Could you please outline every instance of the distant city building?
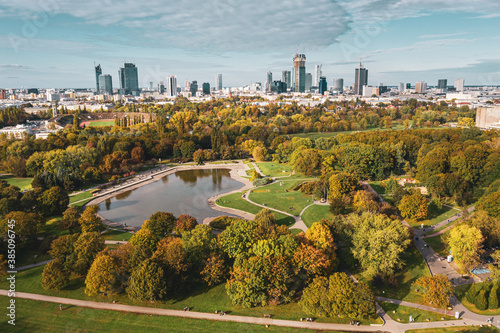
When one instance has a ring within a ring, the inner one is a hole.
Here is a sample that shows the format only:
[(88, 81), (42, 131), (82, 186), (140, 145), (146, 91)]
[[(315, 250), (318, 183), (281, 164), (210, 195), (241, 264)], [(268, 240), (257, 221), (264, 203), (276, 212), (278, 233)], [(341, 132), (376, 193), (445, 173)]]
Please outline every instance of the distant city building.
[(321, 64), (319, 65), (315, 65), (314, 76), (314, 80), (313, 84), (315, 87), (319, 87), (320, 77), (321, 79), (322, 73), (322, 66)]
[(0, 89), (0, 99), (6, 99), (6, 91), (4, 89)]
[(322, 76), (321, 76), (318, 83), (319, 94), (324, 95), (325, 91), (327, 91), (327, 82), (326, 77)]
[(313, 78), (311, 73), (306, 73), (305, 82), (305, 91), (310, 91), (312, 86), (312, 82)]
[(47, 93), (46, 96), (47, 101), (59, 101), (60, 99), (60, 94), (54, 93)]
[(333, 82), (333, 88), (332, 88), (334, 93), (342, 94), (343, 92), (344, 82), (343, 78), (335, 78)]
[(478, 107), (476, 114), (476, 127), (484, 129), (488, 128), (495, 129), (500, 129), (500, 107)]
[(109, 95), (113, 95), (112, 79), (111, 75), (107, 74), (103, 74), (99, 76), (99, 93), (104, 93)]
[(267, 77), (266, 82), (266, 89), (264, 89), (268, 92), (272, 91), (271, 90), (271, 86), (273, 81), (272, 78), (272, 72), (269, 71), (267, 74), (266, 79)]
[(405, 84), (402, 82), (400, 82), (398, 87), (398, 91), (401, 93), (405, 91)]
[(411, 83), (407, 83), (406, 85), (406, 89), (409, 90), (411, 89)]
[(186, 81), (185, 84), (185, 91), (190, 91), (191, 82), (190, 81)]
[(210, 95), (210, 83), (206, 82), (202, 84), (202, 91), (204, 95)]
[(96, 92), (99, 92), (100, 90), (99, 76), (102, 74), (102, 69), (100, 65), (100, 64), (96, 66), (95, 67), (96, 86)]
[(440, 89), (446, 89), (447, 87), (447, 79), (440, 79), (438, 80), (438, 84), (437, 88)]
[(223, 88), (222, 74), (218, 74), (216, 77), (216, 83), (215, 88), (219, 91), (221, 91)]
[(284, 93), (287, 91), (287, 86), (285, 82), (281, 81), (273, 81), (273, 82), (271, 85), (271, 92), (279, 94)]
[(161, 81), (158, 85), (158, 89), (157, 89), (160, 94), (163, 94), (165, 91), (165, 87), (163, 81)]
[(198, 86), (197, 81), (192, 81), (190, 85), (190, 91), (192, 96), (196, 96), (196, 94), (198, 90)]
[(138, 69), (134, 64), (130, 63), (124, 63), (124, 67), (120, 68), (118, 72), (119, 76), (120, 86), (120, 94), (130, 95), (128, 94), (138, 95), (139, 91), (138, 78)]
[(382, 94), (388, 92), (388, 87), (383, 84), (384, 83), (379, 83), (378, 90), (378, 94)]
[(454, 82), (454, 86), (457, 92), (458, 91), (464, 91), (464, 79), (456, 79)]
[(282, 71), (282, 77), (281, 81), (285, 83), (288, 89), (289, 88), (291, 87), (291, 71)]
[(30, 94), (34, 94), (38, 95), (39, 94), (39, 90), (36, 88), (29, 88), (28, 90), (27, 88), (27, 93)]
[(427, 83), (422, 81), (420, 81), (415, 84), (415, 91), (418, 93), (425, 93), (427, 89)]
[(362, 89), (362, 96), (365, 97), (371, 97), (374, 95), (378, 95), (378, 88), (372, 86), (365, 85)]
[(354, 93), (357, 95), (361, 95), (363, 91), (363, 86), (367, 85), (368, 81), (368, 70), (364, 68), (363, 67), (361, 61), (360, 64), (359, 68), (356, 68), (355, 73)]
[(306, 69), (305, 66), (306, 56), (303, 54), (296, 54), (294, 58), (293, 65), (294, 72), (293, 75), (293, 83), (294, 91), (297, 92), (305, 92)]
[(166, 93), (168, 97), (176, 97), (177, 95), (177, 79), (175, 75), (170, 75), (169, 77), (168, 75), (166, 82), (167, 84), (166, 89)]

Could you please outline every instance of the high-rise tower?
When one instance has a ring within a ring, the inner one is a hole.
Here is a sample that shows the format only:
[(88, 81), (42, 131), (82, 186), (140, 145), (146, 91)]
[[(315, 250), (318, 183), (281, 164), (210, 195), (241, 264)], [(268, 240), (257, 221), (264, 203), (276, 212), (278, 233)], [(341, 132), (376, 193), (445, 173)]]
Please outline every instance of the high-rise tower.
[(281, 81), (285, 83), (289, 89), (291, 86), (291, 72), (289, 71), (282, 71), (282, 77)]
[(223, 86), (222, 79), (222, 74), (218, 74), (216, 77), (216, 84), (215, 86), (216, 90), (222, 90)]
[(363, 92), (363, 86), (367, 85), (368, 81), (368, 70), (364, 68), (363, 67), (361, 62), (360, 60), (360, 64), (359, 68), (356, 68), (355, 72), (355, 76), (354, 93), (357, 95), (361, 95)]
[[(99, 94), (100, 89), (99, 82), (99, 77), (102, 73), (102, 70), (100, 64), (96, 66), (95, 67), (96, 84), (96, 90)], [(95, 63), (94, 64), (95, 66)]]
[(294, 71), (293, 76), (293, 81), (294, 91), (297, 92), (305, 92), (306, 69), (305, 66), (306, 56), (303, 54), (296, 54), (293, 61), (293, 67)]
[(172, 75), (171, 75), (167, 77), (166, 84), (167, 82), (166, 90), (167, 96), (172, 97), (178, 96), (177, 95), (177, 81), (176, 76)]
[(319, 65), (315, 65), (314, 77), (313, 86), (318, 87), (319, 87), (320, 78), (322, 75), (322, 66), (321, 64)]
[(124, 63), (124, 67), (119, 69), (119, 75), (120, 87), (121, 93), (126, 94), (138, 94), (139, 90), (138, 83), (138, 72), (137, 68), (134, 64), (130, 63)]

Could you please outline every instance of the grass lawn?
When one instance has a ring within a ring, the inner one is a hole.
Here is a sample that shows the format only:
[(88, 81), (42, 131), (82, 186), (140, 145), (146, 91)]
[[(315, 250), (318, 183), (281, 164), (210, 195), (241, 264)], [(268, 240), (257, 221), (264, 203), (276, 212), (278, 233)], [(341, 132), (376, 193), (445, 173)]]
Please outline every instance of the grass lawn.
[[(475, 305), (468, 302), (465, 295), (466, 293), (469, 289), (471, 285), (460, 285), (462, 286), (457, 286), (455, 289), (455, 295), (466, 308), (471, 311), (478, 314), (491, 316), (500, 315), (500, 308), (495, 309), (479, 310), (475, 307)], [(481, 284), (483, 283), (478, 283)]]
[(11, 175), (6, 175), (8, 176), (4, 176), (0, 177), (1, 180), (5, 180), (9, 185), (13, 185), (18, 187), (22, 190), (27, 190), (32, 188), (31, 183), (33, 179), (32, 177), (23, 178), (17, 177), (15, 177)]
[(70, 204), (84, 199), (91, 198), (93, 197), (91, 191), (87, 191), (74, 195), (69, 197), (70, 201)]
[(108, 229), (107, 231), (102, 234), (104, 240), (123, 241), (129, 241), (133, 234), (129, 232), (123, 232), (119, 230), (115, 229)]
[[(269, 305), (264, 307), (244, 308), (240, 306), (233, 305), (225, 289), (225, 283), (214, 287), (208, 287), (204, 285), (199, 285), (189, 292), (185, 292), (183, 296), (178, 298), (172, 298), (162, 302), (155, 302), (155, 303), (131, 300), (124, 294), (90, 297), (84, 294), (84, 278), (77, 278), (73, 277), (68, 285), (62, 291), (46, 291), (41, 286), (42, 273), (44, 265), (24, 271), (18, 273), (16, 281), (16, 291), (84, 300), (88, 300), (102, 302), (110, 302), (115, 300), (122, 304), (159, 308), (165, 308), (177, 310), (182, 310), (185, 306), (190, 307), (193, 311), (213, 313), (217, 310), (225, 311), (229, 314), (247, 316), (263, 317), (264, 314), (271, 314), (275, 319), (297, 320), (308, 317), (296, 302), (277, 306)], [(327, 322), (348, 323), (350, 319), (334, 318), (319, 318), (315, 321), (322, 322)], [(8, 289), (8, 285), (5, 278), (0, 281), (0, 289)], [(360, 322), (363, 324), (380, 323), (380, 318)]]
[(278, 177), (289, 176), (293, 170), (289, 165), (276, 163), (277, 162), (260, 162), (256, 163), (263, 174), (269, 177)]
[(445, 243), (444, 240), (445, 234), (440, 234), (440, 235), (433, 237), (428, 238), (424, 238), (424, 240), (433, 250), (437, 252), (440, 256), (445, 257), (449, 254), (448, 247)]
[[(255, 215), (262, 210), (262, 208), (254, 205), (240, 197), (246, 192), (238, 192), (224, 196), (217, 199), (216, 202), (219, 206), (232, 208), (248, 212)], [(294, 224), (295, 220), (291, 217), (277, 212), (273, 212), (275, 215), (278, 224), (290, 226)]]
[(367, 183), (376, 191), (374, 192), (376, 192), (381, 195), (386, 194), (385, 189), (382, 185), (381, 186), (382, 181), (371, 181)]
[(82, 201), (76, 202), (72, 204), (70, 204), (71, 206), (79, 208), (82, 207), (88, 202), (94, 199), (92, 198), (94, 197), (91, 197)]
[(444, 221), (454, 216), (456, 214), (461, 212), (459, 211), (446, 206), (442, 206), (441, 210), (438, 212), (428, 216), (429, 223), (427, 224), (432, 225), (434, 225)]
[[(371, 128), (367, 128), (367, 129), (355, 131), (350, 131), (328, 132), (313, 132), (307, 133), (289, 134), (290, 137), (296, 137), (305, 138), (316, 139), (324, 137), (334, 137), (339, 134), (350, 134), (360, 132), (373, 131), (390, 130), (392, 129)], [(393, 126), (392, 130), (400, 130), (404, 129), (404, 125), (397, 125)]]
[[(261, 204), (283, 211), (287, 212), (293, 215), (298, 216), (303, 209), (308, 205), (312, 203), (312, 196), (303, 194), (299, 191), (290, 191), (292, 189), (303, 181), (297, 180), (294, 181), (278, 182), (252, 190), (249, 199), (256, 203)], [(283, 182), (284, 186), (280, 186)], [(288, 193), (287, 190), (290, 190)]]
[(441, 321), (443, 317), (445, 320), (452, 320), (456, 319), (452, 316), (446, 316), (443, 314), (427, 311), (422, 310), (410, 307), (399, 305), (386, 302), (379, 302), (380, 305), (393, 320), (403, 323), (409, 323), (409, 316), (411, 315), (416, 322), (426, 322), (428, 318), (430, 322), (431, 321)]
[(300, 229), (294, 228), (289, 230), (293, 233), (291, 234), (297, 235), (301, 233), (303, 231)]
[(329, 219), (333, 217), (333, 216), (329, 210), (329, 205), (313, 205), (306, 209), (302, 215), (302, 219), (308, 228), (315, 222), (317, 222), (323, 219)]
[(467, 333), (471, 332), (486, 333), (495, 333), (500, 332), (497, 328), (484, 326), (483, 327), (475, 326), (454, 326), (447, 328), (437, 328), (423, 329), (419, 329), (407, 330), (406, 333), (453, 333), (460, 332)]
[[(271, 332), (310, 332), (309, 330), (272, 326), (266, 328), (262, 325), (194, 319), (175, 317), (138, 314), (114, 311), (84, 308), (67, 305), (63, 306), (63, 311), (59, 311), (59, 304), (22, 299), (16, 299), (16, 326), (8, 325), (4, 319), (0, 325), (0, 331), (5, 332), (63, 332), (67, 331), (76, 332), (196, 332), (254, 332), (260, 330), (265, 330)], [(1, 295), (0, 302), (2, 309), (7, 306), (9, 298)]]
[(91, 121), (89, 124), (89, 126), (94, 127), (113, 126), (115, 125), (115, 123), (114, 118), (113, 120), (94, 121)]

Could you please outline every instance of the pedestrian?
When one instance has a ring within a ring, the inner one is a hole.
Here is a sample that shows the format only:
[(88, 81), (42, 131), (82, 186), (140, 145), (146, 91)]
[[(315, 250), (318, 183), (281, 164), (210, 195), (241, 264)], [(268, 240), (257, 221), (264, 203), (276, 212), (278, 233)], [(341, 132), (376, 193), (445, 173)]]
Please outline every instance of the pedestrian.
[(59, 307), (60, 311), (62, 311), (62, 304), (60, 304)]

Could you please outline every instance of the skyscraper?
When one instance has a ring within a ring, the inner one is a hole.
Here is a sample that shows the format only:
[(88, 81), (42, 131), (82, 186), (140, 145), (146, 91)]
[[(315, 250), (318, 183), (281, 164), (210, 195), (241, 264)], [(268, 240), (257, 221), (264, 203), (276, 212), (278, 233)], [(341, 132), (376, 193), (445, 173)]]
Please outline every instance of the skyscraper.
[(271, 92), (271, 86), (273, 81), (272, 78), (272, 72), (268, 71), (270, 72), (267, 72), (266, 80), (266, 84), (265, 91), (270, 92)]
[(436, 88), (441, 89), (446, 89), (447, 87), (447, 79), (439, 79), (438, 82), (438, 87)]
[(322, 76), (321, 76), (318, 83), (319, 83), (318, 85), (319, 93), (322, 95), (324, 95), (325, 91), (327, 91), (327, 82), (326, 77)]
[(171, 75), (169, 76), (168, 76), (166, 81), (167, 85), (166, 90), (167, 96), (172, 97), (178, 96), (177, 95), (177, 80), (175, 75)]
[(102, 70), (100, 64), (96, 66), (95, 67), (96, 84), (96, 92), (98, 92), (100, 91), (99, 86), (99, 77), (102, 73)]
[(165, 92), (165, 87), (163, 81), (161, 81), (158, 85), (158, 91), (161, 95), (162, 94)]
[(191, 94), (193, 97), (196, 96), (197, 90), (198, 92), (198, 86), (197, 81), (192, 81), (190, 85), (190, 90)]
[(313, 84), (315, 87), (319, 87), (320, 78), (322, 75), (322, 66), (321, 64), (319, 65), (315, 65), (314, 76), (314, 80)]
[(223, 86), (222, 79), (222, 74), (218, 74), (216, 77), (216, 83), (215, 87), (218, 91), (222, 90)]
[(303, 54), (296, 54), (293, 63), (293, 67), (294, 71), (293, 76), (293, 81), (294, 91), (297, 92), (305, 92), (306, 69), (305, 66), (306, 56)]
[(342, 94), (343, 92), (344, 81), (343, 78), (335, 78), (333, 82), (333, 91), (339, 93), (337, 94)]
[(416, 93), (425, 93), (425, 92), (427, 88), (427, 83), (422, 81), (420, 81), (415, 84), (415, 89)]
[(120, 88), (120, 93), (125, 94), (131, 94), (138, 95), (139, 91), (138, 82), (138, 72), (137, 68), (134, 64), (130, 63), (124, 63), (124, 67), (120, 68), (118, 74), (119, 74)]
[(111, 75), (107, 74), (105, 74), (99, 76), (99, 93), (104, 93), (109, 95), (113, 95), (112, 79)]
[(291, 72), (289, 71), (282, 71), (282, 77), (281, 81), (285, 83), (288, 89), (289, 88), (291, 87)]
[(368, 70), (364, 68), (363, 67), (361, 62), (360, 60), (360, 64), (359, 68), (356, 68), (355, 72), (355, 76), (354, 93), (357, 95), (361, 95), (363, 92), (363, 86), (367, 85), (368, 81)]
[(456, 91), (464, 91), (464, 79), (456, 79), (454, 82), (454, 86), (456, 89)]
[(271, 85), (271, 92), (279, 94), (284, 93), (287, 91), (286, 83), (282, 81), (273, 81), (273, 83)]
[(210, 95), (210, 83), (206, 82), (202, 84), (202, 91), (204, 95)]
[(401, 93), (402, 92), (404, 92), (405, 88), (405, 84), (401, 82), (400, 82), (398, 87), (398, 91)]
[(306, 73), (305, 82), (305, 91), (310, 91), (312, 86), (312, 82), (313, 78), (311, 73)]

